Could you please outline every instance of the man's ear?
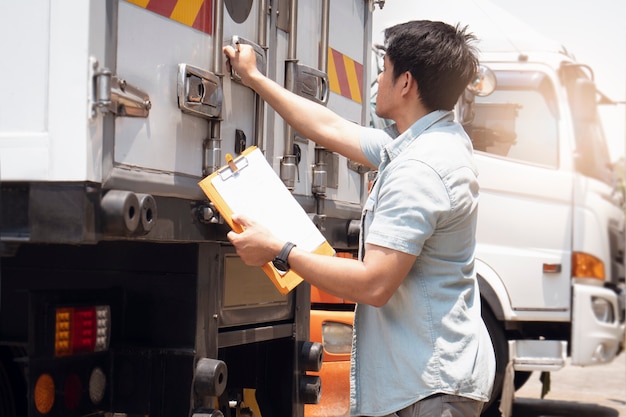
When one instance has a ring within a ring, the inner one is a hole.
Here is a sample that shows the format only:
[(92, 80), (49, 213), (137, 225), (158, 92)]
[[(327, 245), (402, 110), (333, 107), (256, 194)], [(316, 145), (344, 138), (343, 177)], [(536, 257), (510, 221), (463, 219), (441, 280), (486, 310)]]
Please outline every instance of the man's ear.
[(409, 71), (407, 71), (401, 75), (401, 80), (403, 87), (403, 93), (408, 93), (413, 87), (414, 89), (413, 84), (416, 82)]

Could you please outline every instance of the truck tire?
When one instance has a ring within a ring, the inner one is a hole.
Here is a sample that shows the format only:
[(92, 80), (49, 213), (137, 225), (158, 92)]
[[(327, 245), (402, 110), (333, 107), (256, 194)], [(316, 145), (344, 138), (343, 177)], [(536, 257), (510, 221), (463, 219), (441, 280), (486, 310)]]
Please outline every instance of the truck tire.
[(492, 343), (494, 347), (496, 363), (496, 368), (494, 384), (491, 397), (488, 403), (486, 403), (481, 416), (488, 417), (498, 417), (501, 415), (499, 409), (505, 370), (508, 360), (508, 344), (503, 326), (496, 318), (489, 307), (483, 302), (482, 315), (483, 319), (491, 338)]
[[(481, 415), (484, 417), (501, 417), (499, 409), (505, 370), (508, 362), (508, 341), (502, 323), (496, 319), (490, 308), (483, 302), (482, 316), (491, 338), (494, 349), (496, 360), (496, 371), (493, 390), (490, 400), (485, 406)], [(515, 371), (514, 378), (514, 389), (518, 390), (526, 383), (532, 374), (532, 372)]]

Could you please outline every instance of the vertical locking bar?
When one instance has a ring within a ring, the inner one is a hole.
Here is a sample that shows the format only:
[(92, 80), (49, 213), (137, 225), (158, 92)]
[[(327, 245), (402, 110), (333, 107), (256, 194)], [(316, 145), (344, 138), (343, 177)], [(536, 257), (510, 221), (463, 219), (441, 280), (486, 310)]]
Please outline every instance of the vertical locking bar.
[[(324, 148), (316, 145), (315, 152), (315, 163), (313, 169), (313, 175), (312, 192), (316, 200), (316, 214), (323, 216), (325, 212), (326, 191), (328, 174)], [(320, 49), (318, 59), (318, 69), (326, 74), (327, 68), (329, 37), (329, 32), (330, 0), (322, 0), (321, 31), (321, 36)]]
[[(221, 144), (222, 140), (221, 135), (221, 118), (216, 118), (209, 121), (210, 126), (209, 131), (210, 137), (203, 142), (203, 175), (207, 175), (217, 170), (221, 165)], [(213, 69), (213, 73), (221, 79), (223, 78), (222, 67), (223, 69), (223, 55), (222, 51), (223, 37), (224, 0), (213, 0), (214, 29), (213, 34)]]
[[(289, 34), (288, 51), (286, 63), (286, 76), (285, 87), (290, 91), (295, 91), (295, 82), (297, 70), (297, 59), (296, 55), (297, 45), (297, 24), (298, 0), (291, 0), (289, 14)], [(294, 154), (294, 129), (286, 123), (285, 128), (284, 153), (281, 161), (280, 174), (281, 179), (289, 190), (293, 191), (295, 187), (296, 169), (296, 158)]]

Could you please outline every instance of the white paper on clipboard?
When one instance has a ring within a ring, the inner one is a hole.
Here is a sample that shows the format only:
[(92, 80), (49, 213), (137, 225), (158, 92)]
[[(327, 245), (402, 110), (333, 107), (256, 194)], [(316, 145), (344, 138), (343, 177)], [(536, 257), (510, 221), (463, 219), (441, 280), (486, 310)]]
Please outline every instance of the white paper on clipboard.
[(212, 179), (212, 184), (229, 206), (233, 213), (245, 215), (268, 229), (279, 239), (293, 242), (300, 248), (312, 252), (325, 242), (325, 238), (309, 217), (302, 207), (295, 199), (269, 164), (260, 150), (256, 149), (243, 157), (236, 160), (237, 172), (227, 169)]

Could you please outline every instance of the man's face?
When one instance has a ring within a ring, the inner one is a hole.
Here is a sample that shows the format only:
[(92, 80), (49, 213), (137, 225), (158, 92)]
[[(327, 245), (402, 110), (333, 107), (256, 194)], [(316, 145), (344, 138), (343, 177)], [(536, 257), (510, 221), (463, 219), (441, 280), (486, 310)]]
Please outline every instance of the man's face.
[(395, 96), (398, 92), (399, 83), (396, 83), (393, 77), (393, 65), (386, 55), (384, 59), (383, 71), (377, 76), (378, 88), (376, 102), (376, 113), (379, 117), (393, 120), (394, 108), (397, 104)]

